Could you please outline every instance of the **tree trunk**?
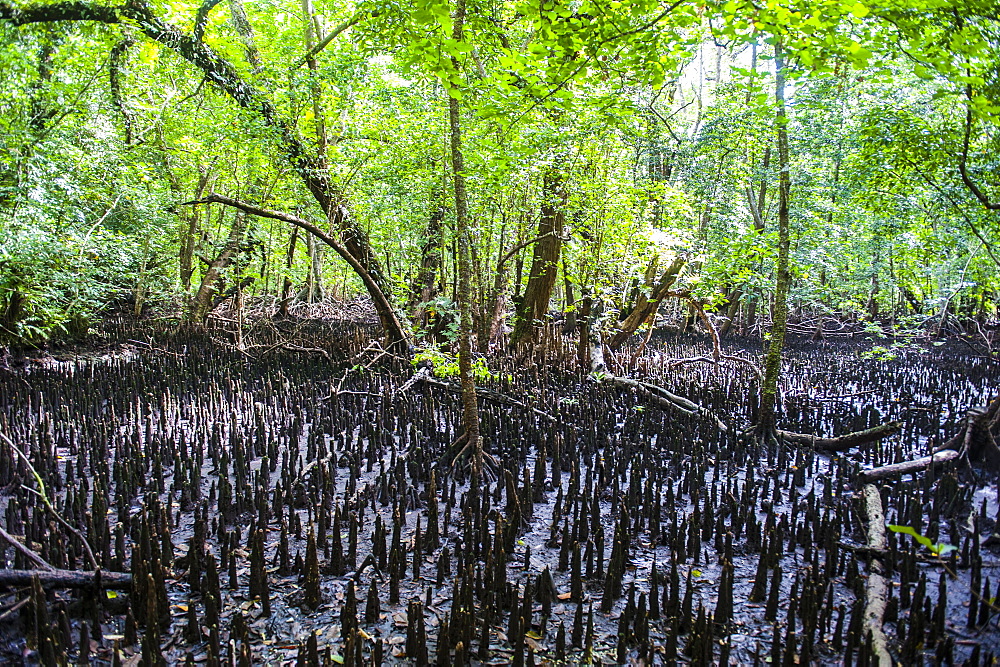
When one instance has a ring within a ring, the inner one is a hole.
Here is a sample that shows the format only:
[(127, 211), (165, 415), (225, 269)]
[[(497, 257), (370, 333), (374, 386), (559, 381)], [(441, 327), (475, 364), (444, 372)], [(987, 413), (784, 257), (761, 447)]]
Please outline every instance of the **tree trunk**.
[[(179, 238), (179, 251), (178, 256), (180, 281), (186, 297), (189, 296), (194, 268), (194, 253), (198, 235), (199, 223), (199, 213), (197, 209), (190, 209), (185, 208), (177, 210), (177, 215), (180, 221)], [(162, 158), (162, 163), (171, 193), (179, 198), (182, 194), (183, 188), (181, 180), (171, 167), (170, 163), (167, 157), (169, 153), (164, 139), (161, 134), (158, 138), (160, 143)], [(199, 179), (195, 188), (195, 199), (201, 198), (212, 177), (211, 166), (205, 167), (199, 164)]]
[(778, 219), (779, 237), (773, 315), (769, 344), (764, 362), (764, 379), (762, 384), (757, 428), (759, 433), (770, 434), (775, 430), (777, 389), (788, 314), (787, 297), (791, 280), (789, 269), (789, 250), (790, 246), (789, 223), (790, 167), (784, 87), (784, 57), (782, 45), (779, 41), (775, 46), (775, 83), (776, 119), (779, 160), (779, 196)]
[(279, 314), (283, 317), (288, 317), (288, 309), (292, 298), (291, 294), (292, 282), (290, 273), (294, 262), (294, 256), (298, 235), (299, 227), (293, 227), (286, 255), (286, 262), (285, 273), (282, 284), (281, 299), (279, 306)]
[[(767, 171), (770, 165), (771, 147), (766, 146), (762, 163), (762, 175), (756, 195), (753, 190), (753, 185), (748, 185), (746, 189), (746, 199), (752, 215), (754, 229), (758, 234), (762, 234), (766, 227), (766, 213), (765, 208), (767, 189)], [(719, 338), (725, 338), (728, 334), (738, 313), (746, 292), (744, 284), (737, 284), (730, 293), (728, 300), (727, 319), (718, 330)], [(758, 256), (755, 251), (751, 256), (749, 262), (755, 262)], [(756, 52), (754, 52), (754, 62), (756, 59)]]
[(298, 296), (299, 300), (309, 303), (316, 303), (322, 301), (324, 294), (322, 283), (322, 249), (316, 241), (315, 237), (307, 236), (307, 249), (309, 257), (309, 268), (305, 285)]
[(736, 285), (727, 297), (728, 305), (726, 312), (726, 319), (718, 330), (720, 339), (726, 337), (731, 329), (734, 321), (737, 316), (741, 304), (743, 293), (743, 285)]
[(442, 198), (442, 193), (440, 187), (434, 187), (431, 197), (431, 211), (421, 249), (420, 266), (411, 288), (411, 298), (408, 308), (414, 321), (420, 326), (425, 328), (429, 325), (426, 309), (429, 302), (433, 300), (437, 294), (436, 286), (441, 264), (442, 241), (441, 228), (446, 211)]
[(534, 340), (536, 329), (547, 313), (552, 292), (556, 282), (563, 234), (567, 196), (565, 185), (565, 175), (557, 166), (550, 166), (545, 172), (543, 180), (543, 202), (541, 206), (538, 233), (539, 240), (534, 246), (532, 264), (524, 296), (518, 307), (511, 339), (512, 345)]
[(239, 35), (244, 46), (244, 51), (247, 62), (251, 65), (255, 73), (260, 73), (263, 69), (263, 65), (259, 50), (257, 48), (252, 26), (247, 16), (242, 3), (240, 0), (230, 0), (230, 7), (231, 23)]
[[(473, 326), (471, 296), (471, 250), (472, 240), (469, 225), (459, 102), (455, 95), (449, 95), (449, 122), (455, 207), (457, 245), (458, 249), (457, 265), (458, 281), (457, 299), (460, 313), (459, 332), (459, 376), (462, 392), (463, 419), (464, 437), (471, 452), (474, 484), (478, 484), (483, 468), (483, 452), (475, 379), (472, 373), (472, 351), (471, 338)], [(466, 9), (465, 0), (456, 0), (453, 21), (453, 39), (460, 43), (463, 38), (463, 26)], [(452, 66), (459, 72), (459, 65), (456, 58), (452, 57)]]
[(593, 301), (588, 288), (585, 283), (581, 288), (581, 303), (579, 319), (579, 330), (578, 361), (581, 368), (591, 372), (591, 345), (590, 341), (591, 337), (591, 323), (596, 319), (592, 317), (593, 305)]
[(505, 303), (506, 272), (505, 265), (510, 256), (504, 252), (507, 228), (507, 217), (501, 213), (501, 224), (499, 232), (499, 254), (494, 272), (492, 285), (488, 285), (485, 275), (481, 281), (485, 288), (485, 292), (481, 298), (478, 319), (477, 339), (479, 352), (484, 354), (488, 352), (493, 342), (495, 333), (499, 327)]
[(562, 263), (565, 298), (565, 305), (564, 309), (565, 315), (565, 323), (563, 329), (563, 333), (569, 335), (575, 332), (577, 325), (577, 312), (573, 284), (568, 274), (565, 258), (563, 258)]
[(189, 323), (203, 323), (211, 312), (213, 305), (213, 299), (223, 272), (228, 268), (239, 253), (239, 248), (246, 222), (246, 213), (238, 211), (235, 216), (227, 241), (217, 256), (210, 264), (203, 277), (198, 291), (191, 301), (188, 310), (187, 319)]

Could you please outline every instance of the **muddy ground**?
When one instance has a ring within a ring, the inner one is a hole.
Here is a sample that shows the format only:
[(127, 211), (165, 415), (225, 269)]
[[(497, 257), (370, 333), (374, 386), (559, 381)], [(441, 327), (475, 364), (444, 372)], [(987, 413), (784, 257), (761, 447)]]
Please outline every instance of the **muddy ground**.
[[(831, 456), (796, 447), (764, 447), (738, 435), (752, 420), (755, 378), (746, 366), (670, 365), (671, 360), (706, 354), (701, 338), (655, 337), (629, 373), (696, 401), (726, 418), (729, 434), (702, 417), (662, 411), (638, 396), (572, 371), (570, 340), (552, 342), (548, 356), (510, 367), (492, 358), (487, 386), (534, 409), (483, 399), (483, 432), (501, 473), (470, 488), (467, 472), (439, 461), (458, 434), (458, 396), (422, 383), (403, 388), (414, 367), (369, 350), (371, 329), (348, 323), (319, 323), (291, 344), (272, 330), (238, 351), (228, 335), (150, 330), (113, 322), (84, 349), (8, 360), (0, 375), (0, 428), (29, 455), (61, 515), (85, 533), (103, 569), (130, 572), (151, 580), (156, 591), (47, 590), (47, 627), (39, 627), (38, 601), (23, 588), (7, 590), (0, 603), (3, 660), (35, 664), (52, 655), (78, 659), (81, 622), (88, 623), (90, 663), (139, 662), (143, 650), (170, 663), (233, 663), (416, 662), (548, 663), (552, 661), (837, 664), (870, 658), (860, 626), (866, 572), (865, 527), (857, 506), (858, 470), (923, 455), (958, 430), (968, 407), (985, 404), (996, 385), (996, 368), (957, 345), (915, 345), (872, 355), (870, 341), (790, 342), (783, 377), (783, 428), (835, 436), (897, 418), (904, 429), (876, 445)], [(993, 600), (1000, 572), (994, 528), (998, 513), (996, 480), (961, 464), (882, 484), (886, 519), (958, 549), (941, 558), (903, 534), (890, 533), (891, 590), (886, 628), (896, 660), (988, 663), (1000, 645)], [(0, 456), (4, 526), (58, 568), (88, 569), (83, 550), (24, 487), (38, 489), (26, 466), (5, 447)], [(311, 605), (308, 545), (314, 535), (321, 600)], [(758, 343), (728, 342), (727, 353), (758, 359)], [(27, 566), (9, 547), (0, 553), (7, 569)], [(263, 562), (254, 552), (258, 533), (263, 543)], [(342, 612), (356, 599), (354, 622)], [(374, 591), (378, 613), (365, 609)]]

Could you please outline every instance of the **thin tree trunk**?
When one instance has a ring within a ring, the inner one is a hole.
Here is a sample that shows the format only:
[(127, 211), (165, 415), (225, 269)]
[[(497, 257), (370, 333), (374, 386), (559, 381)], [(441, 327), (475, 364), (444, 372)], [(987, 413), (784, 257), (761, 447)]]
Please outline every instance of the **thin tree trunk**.
[(762, 383), (757, 433), (770, 434), (774, 432), (776, 420), (777, 389), (788, 314), (787, 297), (791, 280), (789, 269), (789, 249), (790, 245), (789, 222), (790, 169), (785, 98), (784, 57), (782, 45), (779, 41), (775, 46), (775, 83), (776, 119), (779, 161), (778, 253), (776, 268), (776, 283), (770, 340), (764, 363), (764, 379)]
[(563, 257), (562, 262), (563, 277), (564, 281), (565, 303), (564, 311), (565, 313), (565, 323), (563, 329), (563, 333), (568, 335), (574, 333), (577, 327), (577, 314), (576, 303), (573, 284), (569, 277), (566, 264), (565, 257)]
[(315, 39), (320, 36), (315, 34), (314, 15), (312, 0), (301, 0), (304, 23), (304, 43), (307, 53), (306, 60), (310, 73), (310, 93), (313, 110), (315, 126), (315, 134), (317, 142), (317, 151), (322, 162), (326, 163), (327, 158), (326, 151), (327, 141), (324, 110), (322, 104), (322, 89), (316, 61), (312, 53)]
[(247, 16), (242, 3), (240, 0), (230, 0), (230, 11), (232, 24), (238, 33), (244, 46), (244, 51), (247, 62), (252, 66), (255, 73), (259, 73), (263, 68), (261, 56), (258, 48), (257, 48), (252, 26)]
[(493, 285), (487, 285), (487, 280), (483, 276), (482, 283), (485, 287), (485, 293), (481, 301), (478, 336), (478, 348), (480, 353), (488, 352), (494, 340), (494, 333), (497, 329), (502, 316), (504, 301), (504, 289), (506, 281), (505, 258), (504, 249), (506, 241), (507, 225), (507, 217), (501, 212), (501, 223), (498, 242), (499, 252), (496, 268), (493, 274)]
[(306, 283), (302, 291), (299, 296), (300, 300), (306, 301), (308, 303), (316, 303), (322, 301), (324, 294), (322, 283), (322, 248), (317, 242), (316, 238), (312, 236), (307, 236), (307, 247), (309, 258), (309, 268)]
[[(189, 296), (194, 268), (194, 253), (198, 235), (199, 221), (199, 213), (196, 208), (190, 209), (185, 208), (177, 211), (177, 215), (181, 223), (179, 233), (179, 250), (178, 257), (180, 278), (185, 297)], [(167, 157), (169, 153), (161, 133), (158, 138), (161, 148), (162, 162), (171, 193), (178, 197), (182, 195), (183, 187), (180, 179), (171, 167)], [(195, 190), (195, 199), (201, 198), (211, 179), (213, 164), (207, 167), (198, 164), (200, 174)]]
[[(472, 371), (472, 351), (471, 338), (472, 332), (471, 275), (471, 232), (469, 225), (459, 102), (455, 96), (449, 94), (449, 121), (455, 206), (456, 230), (458, 249), (458, 286), (457, 294), (460, 314), (459, 331), (459, 375), (462, 393), (464, 437), (472, 453), (472, 469), (475, 484), (480, 479), (483, 467), (483, 448), (480, 433), (480, 423), (475, 381)], [(456, 0), (453, 21), (453, 38), (457, 43), (463, 40), (463, 26), (466, 9), (465, 0)], [(452, 66), (459, 71), (457, 59), (452, 57)]]
[[(754, 192), (752, 183), (746, 187), (746, 196), (753, 220), (754, 229), (759, 235), (764, 232), (766, 225), (766, 212), (765, 208), (767, 188), (767, 171), (770, 165), (771, 147), (766, 146), (762, 163), (762, 173), (756, 197)], [(720, 338), (725, 338), (728, 334), (739, 311), (741, 303), (746, 294), (745, 285), (737, 284), (733, 289), (728, 300), (727, 319), (718, 330)], [(751, 257), (751, 262), (755, 262), (757, 257), (756, 251)], [(756, 61), (756, 46), (754, 46), (753, 60)]]
[(286, 255), (286, 269), (282, 284), (281, 299), (279, 307), (279, 314), (283, 317), (287, 317), (291, 298), (291, 289), (293, 284), (290, 275), (294, 260), (294, 254), (297, 241), (299, 228), (293, 227)]

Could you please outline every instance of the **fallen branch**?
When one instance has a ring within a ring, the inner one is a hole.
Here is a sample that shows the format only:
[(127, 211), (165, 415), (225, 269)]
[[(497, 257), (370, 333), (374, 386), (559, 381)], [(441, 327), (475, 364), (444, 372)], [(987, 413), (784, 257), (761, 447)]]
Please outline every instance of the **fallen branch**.
[(55, 568), (36, 553), (20, 542), (16, 537), (0, 527), (0, 537), (11, 545), (17, 551), (43, 570), (55, 571)]
[(866, 483), (890, 478), (922, 470), (936, 464), (948, 462), (958, 458), (960, 453), (954, 450), (941, 450), (931, 455), (908, 461), (884, 466), (870, 470), (861, 472), (861, 479)]
[(715, 359), (703, 356), (696, 356), (671, 360), (667, 362), (667, 368), (672, 369), (683, 365), (697, 363), (706, 363), (717, 364), (722, 361), (730, 361), (739, 362), (747, 366), (754, 375), (760, 381), (764, 380), (762, 374), (756, 363), (750, 360), (734, 355), (730, 355), (720, 354), (719, 358)]
[(712, 411), (692, 401), (653, 384), (630, 378), (619, 376), (609, 372), (604, 360), (604, 348), (599, 328), (591, 323), (590, 351), (591, 361), (591, 379), (598, 382), (609, 382), (618, 386), (637, 391), (649, 398), (660, 407), (690, 416), (701, 416), (713, 419), (722, 432), (729, 432), (729, 426)]
[(891, 667), (893, 662), (888, 650), (886, 637), (883, 627), (883, 620), (887, 604), (887, 585), (884, 577), (885, 567), (880, 557), (876, 554), (887, 549), (885, 522), (880, 494), (873, 484), (867, 484), (862, 490), (862, 507), (868, 522), (867, 533), (867, 546), (873, 555), (868, 564), (868, 575), (865, 587), (865, 608), (863, 616), (864, 635), (870, 638), (872, 652), (880, 667)]
[(844, 400), (874, 393), (877, 390), (867, 390), (854, 393), (834, 396), (811, 397), (804, 393), (796, 396), (800, 397), (810, 402), (819, 402), (840, 400)]
[(24, 597), (11, 606), (5, 609), (0, 615), (0, 623), (4, 622), (6, 619), (31, 602), (31, 598), (30, 596)]
[(777, 436), (788, 442), (811, 447), (819, 450), (831, 452), (839, 452), (876, 441), (896, 433), (901, 429), (902, 425), (899, 421), (892, 421), (869, 429), (858, 431), (832, 438), (827, 438), (781, 430), (776, 431)]
[(610, 382), (616, 385), (637, 391), (653, 400), (658, 406), (690, 416), (703, 416), (713, 419), (721, 431), (728, 432), (730, 427), (712, 411), (692, 401), (653, 384), (625, 377), (605, 373), (591, 375), (596, 379), (603, 382)]
[(84, 588), (93, 587), (99, 582), (102, 589), (127, 590), (131, 588), (133, 576), (129, 573), (92, 571), (77, 571), (57, 569), (49, 570), (16, 570), (0, 569), (0, 586), (26, 586), (31, 584), (33, 578), (37, 577), (45, 588)]
[(313, 353), (318, 354), (322, 356), (332, 363), (334, 363), (328, 352), (322, 348), (310, 347), (305, 347), (282, 341), (274, 344), (266, 344), (252, 345), (248, 346), (249, 351), (264, 348), (260, 356), (264, 355), (279, 349), (290, 352)]

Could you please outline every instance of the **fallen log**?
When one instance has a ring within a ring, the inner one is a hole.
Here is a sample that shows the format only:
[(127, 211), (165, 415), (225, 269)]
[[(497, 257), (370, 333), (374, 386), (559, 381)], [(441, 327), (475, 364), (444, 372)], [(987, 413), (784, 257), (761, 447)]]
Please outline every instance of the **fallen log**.
[[(94, 587), (98, 580), (98, 571), (75, 571), (58, 569), (48, 570), (20, 570), (0, 569), (0, 586), (30, 586), (33, 577), (37, 577), (44, 588), (85, 588)], [(132, 587), (132, 577), (131, 573), (112, 572), (100, 572), (99, 580), (101, 589), (126, 590)]]
[(861, 472), (861, 480), (866, 483), (890, 478), (905, 474), (923, 470), (935, 464), (944, 463), (959, 458), (960, 452), (953, 450), (941, 450), (931, 455), (912, 460), (880, 467)]
[(599, 329), (593, 325), (590, 336), (591, 380), (598, 382), (607, 382), (626, 389), (634, 390), (650, 399), (659, 407), (686, 415), (707, 417), (713, 420), (722, 432), (729, 432), (729, 426), (712, 411), (682, 396), (677, 395), (659, 386), (631, 378), (616, 375), (610, 372), (605, 362), (604, 347)]
[(887, 604), (887, 585), (884, 577), (885, 567), (879, 554), (887, 551), (887, 543), (885, 531), (885, 521), (880, 494), (874, 485), (868, 484), (862, 488), (862, 508), (868, 523), (867, 530), (867, 548), (872, 555), (868, 563), (868, 575), (865, 587), (865, 607), (863, 617), (863, 634), (870, 639), (873, 656), (880, 667), (891, 667), (893, 662), (888, 650), (888, 644), (883, 625), (883, 620)]
[[(713, 411), (690, 400), (651, 383), (612, 374), (605, 363), (604, 348), (599, 329), (593, 321), (589, 324), (592, 333), (590, 337), (591, 379), (598, 382), (608, 382), (623, 388), (633, 390), (650, 399), (660, 408), (677, 412), (689, 416), (707, 418), (713, 421), (721, 432), (730, 432), (730, 426)], [(873, 442), (898, 432), (902, 426), (901, 422), (896, 421), (832, 438), (828, 438), (775, 429), (772, 434), (779, 440), (829, 452), (839, 452)], [(707, 326), (713, 332), (714, 360), (717, 364), (721, 358), (747, 363), (759, 375), (759, 371), (749, 360), (721, 354), (717, 335), (709, 322)], [(698, 361), (711, 361), (706, 358), (693, 358)], [(690, 360), (679, 360), (684, 363)]]
[(776, 434), (785, 441), (805, 446), (809, 446), (821, 451), (836, 452), (845, 451), (854, 447), (870, 443), (899, 432), (902, 426), (901, 422), (893, 421), (861, 431), (854, 432), (837, 437), (829, 438), (815, 436), (780, 430)]

